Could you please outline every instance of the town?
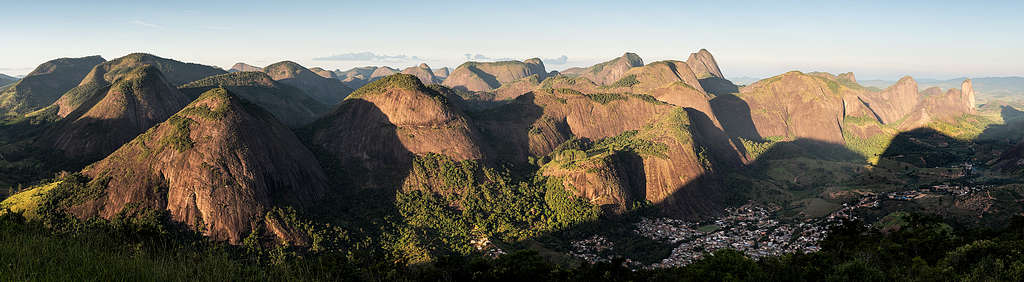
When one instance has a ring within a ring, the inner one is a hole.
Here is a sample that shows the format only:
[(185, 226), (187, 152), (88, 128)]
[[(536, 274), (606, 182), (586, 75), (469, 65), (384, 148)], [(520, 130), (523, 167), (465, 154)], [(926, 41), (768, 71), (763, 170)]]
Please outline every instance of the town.
[[(902, 191), (878, 193), (862, 193), (856, 202), (843, 203), (841, 207), (823, 217), (806, 219), (801, 222), (783, 223), (775, 215), (780, 207), (765, 207), (751, 203), (739, 207), (726, 209), (723, 215), (712, 220), (696, 222), (669, 218), (643, 218), (635, 224), (634, 233), (648, 238), (676, 244), (670, 256), (657, 263), (645, 265), (629, 260), (624, 262), (631, 267), (651, 269), (684, 266), (700, 259), (720, 249), (731, 249), (739, 251), (755, 259), (797, 252), (814, 252), (820, 249), (818, 243), (826, 237), (829, 229), (845, 220), (858, 219), (857, 213), (863, 209), (877, 209), (882, 201), (909, 201), (931, 196), (946, 195), (963, 198), (987, 191), (992, 185), (957, 185), (941, 184)], [(613, 242), (600, 235), (595, 235), (586, 239), (573, 242), (571, 255), (591, 263), (609, 262), (615, 255)]]

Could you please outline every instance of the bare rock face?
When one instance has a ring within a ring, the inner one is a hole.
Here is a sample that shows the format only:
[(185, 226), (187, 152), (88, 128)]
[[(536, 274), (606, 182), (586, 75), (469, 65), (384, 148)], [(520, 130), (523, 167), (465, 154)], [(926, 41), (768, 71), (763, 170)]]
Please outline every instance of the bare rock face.
[(346, 97), (352, 90), (344, 85), (338, 80), (323, 77), (304, 67), (296, 63), (289, 61), (284, 61), (267, 66), (264, 71), (274, 79), (279, 82), (299, 89), (320, 102), (329, 105), (335, 105)]
[(239, 62), (235, 64), (227, 71), (232, 73), (235, 72), (254, 72), (263, 71), (263, 68), (258, 67), (246, 64), (246, 63)]
[(702, 79), (710, 77), (725, 78), (722, 73), (717, 63), (711, 53), (705, 49), (702, 49), (695, 53), (691, 53), (686, 62), (690, 66), (692, 71), (698, 78)]
[(441, 67), (443, 68), (433, 70), (433, 73), (435, 77), (442, 81), (448, 77), (450, 73), (450, 69), (447, 67)]
[(905, 76), (895, 84), (880, 92), (874, 93), (867, 93), (861, 96), (861, 100), (867, 105), (880, 120), (884, 124), (891, 124), (900, 120), (911, 112), (921, 99), (921, 95), (919, 95), (917, 83), (910, 76)]
[(961, 99), (964, 104), (964, 109), (968, 110), (968, 113), (975, 113), (976, 109), (975, 107), (977, 103), (976, 99), (976, 95), (973, 89), (972, 83), (970, 79), (966, 79), (961, 85)]
[(517, 61), (487, 62), (466, 62), (458, 67), (444, 80), (443, 85), (453, 89), (473, 91), (490, 91), (498, 88), (505, 84), (528, 77), (532, 75), (538, 75), (542, 80), (547, 73), (544, 69), (543, 63), (538, 59), (534, 58), (523, 62)]
[(312, 143), (319, 148), (345, 164), (378, 171), (397, 170), (408, 167), (414, 155), (433, 153), (445, 155), (457, 160), (481, 159), (484, 155), (480, 145), (478, 133), (459, 108), (452, 107), (451, 101), (436, 90), (426, 87), (414, 75), (396, 74), (375, 81), (359, 89), (344, 101), (331, 113), (314, 123), (312, 127)]
[(857, 83), (857, 81), (853, 72), (849, 72), (845, 73), (839, 74), (838, 78), (842, 80), (849, 81), (847, 82)]
[[(83, 172), (96, 182), (105, 183), (103, 192), (69, 210), (80, 217), (100, 216), (110, 218), (125, 210), (141, 208), (170, 211), (172, 218), (216, 240), (226, 240), (237, 245), (257, 225), (276, 226), (265, 213), (272, 207), (285, 205), (302, 208), (313, 204), (326, 190), (326, 178), (315, 158), (292, 133), (268, 113), (244, 103), (224, 89), (218, 88), (209, 91), (169, 119), (136, 138), (106, 158), (86, 168)], [(302, 242), (301, 238), (280, 238), (282, 242)], [(279, 233), (278, 236), (289, 237), (296, 234)]]
[(371, 74), (369, 78), (371, 81), (395, 74), (400, 72), (397, 70), (389, 67), (383, 66), (385, 67), (380, 67), (375, 69)]
[(433, 72), (428, 65), (422, 62), (419, 66), (411, 67), (407, 68), (402, 71), (403, 74), (408, 74), (416, 76), (424, 84), (435, 84), (440, 81), (435, 77)]
[(61, 95), (75, 87), (95, 66), (106, 61), (99, 55), (79, 58), (64, 58), (52, 60), (42, 64), (16, 83), (4, 89), (0, 89), (0, 115), (9, 114), (24, 114), (44, 107), (56, 101)]
[(697, 77), (690, 69), (687, 63), (679, 61), (659, 61), (640, 67), (633, 68), (628, 71), (617, 81), (608, 85), (612, 87), (629, 87), (636, 90), (633, 92), (641, 92), (679, 82), (681, 82), (699, 92), (705, 93)]
[(216, 88), (225, 88), (238, 97), (255, 104), (271, 113), (280, 121), (290, 127), (300, 127), (310, 123), (323, 114), (327, 113), (331, 108), (311, 97), (299, 89), (277, 82), (264, 72), (236, 72), (205, 78), (182, 86), (178, 89), (191, 98), (197, 97), (204, 92)]
[[(621, 57), (602, 63), (590, 67), (582, 70), (578, 70), (580, 77), (586, 78), (600, 85), (605, 85), (614, 83), (620, 80), (631, 68), (644, 66), (642, 59), (637, 54), (631, 53), (624, 53)], [(576, 71), (570, 69), (562, 72), (562, 74), (572, 74)]]
[(338, 78), (335, 73), (324, 69), (319, 67), (313, 67), (315, 68), (310, 68), (310, 72), (311, 71), (322, 77), (332, 79), (338, 79)]
[[(718, 96), (712, 101), (712, 105), (719, 104), (715, 111), (720, 120), (726, 119), (733, 120), (735, 116), (749, 115), (757, 134), (761, 137), (804, 138), (842, 145), (844, 141), (840, 125), (844, 116), (844, 107), (843, 98), (849, 89), (839, 84), (832, 84), (825, 78), (793, 71), (781, 75), (763, 80), (741, 89), (739, 94)], [(735, 99), (731, 97), (736, 97), (743, 101), (728, 102)]]
[(539, 87), (541, 82), (538, 75), (531, 75), (531, 76), (518, 80), (504, 84), (500, 87), (494, 90), (494, 100), (501, 101), (508, 100), (512, 100)]
[(103, 86), (95, 84), (89, 84), (96, 87), (85, 87), (75, 88), (84, 91), (79, 95), (65, 95), (57, 102), (62, 105), (73, 104), (62, 100), (84, 99), (75, 108), (61, 107), (61, 111), (68, 111), (59, 125), (46, 132), (46, 139), (53, 143), (53, 147), (72, 157), (91, 157), (105, 156), (150, 127), (165, 120), (186, 105), (190, 100), (167, 81), (159, 70), (151, 65), (141, 65), (128, 69), (117, 69), (118, 74), (111, 84)]
[(962, 89), (950, 89), (943, 94), (938, 94), (941, 90), (929, 88), (926, 92), (928, 92), (903, 122), (898, 126), (902, 130), (908, 130), (924, 126), (929, 122), (936, 120), (951, 122), (957, 118), (967, 114), (973, 114), (977, 113), (974, 94), (969, 78), (962, 83)]

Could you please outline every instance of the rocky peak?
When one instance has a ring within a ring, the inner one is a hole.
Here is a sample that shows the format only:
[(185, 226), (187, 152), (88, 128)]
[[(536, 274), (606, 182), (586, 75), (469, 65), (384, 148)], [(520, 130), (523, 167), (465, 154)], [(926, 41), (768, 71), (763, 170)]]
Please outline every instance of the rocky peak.
[(629, 70), (635, 67), (642, 67), (644, 64), (641, 58), (636, 54), (627, 52), (621, 56), (612, 60), (595, 65), (583, 70), (579, 70), (580, 77), (586, 78), (600, 85), (605, 85), (614, 83), (621, 79)]
[(967, 79), (961, 83), (961, 88), (962, 100), (964, 101), (965, 107), (974, 111), (976, 103), (976, 97), (973, 88), (971, 79)]
[(440, 81), (434, 76), (433, 72), (427, 64), (422, 63), (415, 67), (409, 67), (402, 71), (402, 73), (416, 76), (422, 83), (427, 84), (434, 84)]
[[(111, 84), (84, 89), (85, 93), (76, 97), (66, 95), (57, 102), (68, 107), (62, 106), (61, 111), (66, 113), (61, 124), (47, 133), (47, 139), (52, 140), (54, 148), (63, 151), (66, 155), (90, 158), (109, 154), (135, 136), (172, 115), (188, 103), (189, 99), (166, 81), (159, 69), (150, 65), (141, 65), (121, 72)], [(75, 104), (65, 100), (80, 99), (85, 100)]]
[[(269, 114), (242, 101), (221, 87), (209, 90), (179, 112), (128, 143), (109, 156), (84, 170), (84, 174), (106, 182), (103, 193), (92, 197), (84, 203), (71, 207), (71, 211), (80, 217), (102, 216), (109, 219), (127, 209), (142, 208), (169, 211), (172, 218), (215, 239), (238, 243), (257, 226), (273, 224), (263, 215), (275, 206), (308, 207), (326, 191), (326, 177), (315, 158), (292, 133)], [(284, 242), (301, 241), (302, 234), (275, 234)]]
[(238, 72), (257, 71), (263, 71), (263, 68), (258, 67), (246, 64), (246, 63), (239, 62), (235, 64), (227, 71), (232, 72)]
[(337, 79), (326, 78), (292, 61), (284, 61), (267, 66), (264, 71), (275, 80), (282, 83), (299, 89), (305, 92), (309, 96), (326, 105), (334, 105), (346, 97), (352, 90), (343, 84)]
[(711, 53), (705, 49), (701, 49), (695, 53), (691, 53), (686, 62), (690, 66), (693, 73), (697, 75), (697, 77), (701, 79), (711, 77), (724, 78), (724, 77), (717, 63)]
[(855, 83), (857, 83), (857, 81), (853, 72), (849, 72), (845, 73), (839, 74), (838, 78), (844, 80)]

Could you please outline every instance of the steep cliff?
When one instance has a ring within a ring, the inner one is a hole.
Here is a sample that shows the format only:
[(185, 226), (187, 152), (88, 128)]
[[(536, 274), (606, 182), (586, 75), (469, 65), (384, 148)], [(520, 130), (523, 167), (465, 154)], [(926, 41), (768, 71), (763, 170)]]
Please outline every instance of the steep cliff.
[[(102, 160), (82, 171), (103, 189), (86, 196), (84, 201), (71, 206), (69, 210), (80, 217), (99, 216), (109, 219), (122, 212), (140, 209), (168, 210), (173, 219), (215, 239), (238, 243), (258, 225), (274, 226), (264, 214), (272, 207), (283, 205), (301, 208), (313, 205), (326, 189), (326, 178), (315, 158), (292, 133), (269, 114), (242, 101), (221, 87), (205, 93), (171, 118), (147, 131)], [(296, 243), (309, 240), (301, 234), (276, 233), (282, 242)]]

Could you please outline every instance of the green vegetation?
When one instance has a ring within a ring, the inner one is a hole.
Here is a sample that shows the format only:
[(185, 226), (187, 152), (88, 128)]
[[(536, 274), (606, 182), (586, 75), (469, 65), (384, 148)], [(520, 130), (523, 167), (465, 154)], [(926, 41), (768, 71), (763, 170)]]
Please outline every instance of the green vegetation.
[(830, 90), (833, 94), (839, 94), (840, 92), (840, 84), (836, 81), (832, 79), (818, 75), (811, 75), (811, 77), (813, 77), (825, 83)]
[(192, 148), (194, 144), (190, 136), (191, 132), (191, 125), (195, 123), (192, 119), (176, 115), (168, 119), (167, 123), (170, 127), (171, 132), (159, 140), (161, 146), (169, 146), (179, 152), (182, 152)]
[(560, 145), (549, 155), (553, 164), (557, 164), (563, 168), (579, 168), (583, 163), (603, 161), (607, 157), (616, 153), (623, 152), (631, 152), (641, 156), (648, 156), (662, 158), (667, 158), (668, 146), (662, 143), (655, 142), (638, 137), (639, 131), (635, 130), (631, 130), (616, 136), (604, 138), (595, 143), (587, 139), (581, 139), (577, 138), (567, 141)]
[(985, 129), (997, 122), (985, 116), (966, 114), (956, 118), (951, 122), (936, 120), (928, 123), (927, 127), (931, 128), (945, 135), (961, 140), (973, 140), (978, 138)]
[(770, 150), (778, 141), (767, 140), (763, 141), (758, 141), (750, 140), (740, 137), (739, 138), (743, 145), (749, 159), (754, 160), (758, 159), (762, 155)]
[(631, 87), (640, 83), (637, 79), (635, 74), (630, 74), (632, 75), (628, 75), (621, 78), (617, 81), (609, 85), (606, 86), (608, 87)]
[(447, 254), (469, 255), (476, 251), (471, 241), (486, 238), (498, 244), (509, 244), (568, 227), (586, 220), (596, 219), (597, 209), (586, 201), (578, 198), (565, 190), (560, 181), (539, 176), (530, 180), (514, 180), (509, 173), (481, 166), (474, 161), (455, 161), (444, 155), (429, 154), (415, 157), (412, 173), (420, 179), (438, 179), (439, 187), (424, 183), (412, 190), (397, 193), (395, 201), (398, 215), (394, 223), (395, 233), (388, 233), (387, 237), (395, 239), (384, 247), (396, 251), (402, 259), (412, 262), (427, 262)]
[(368, 95), (383, 93), (389, 90), (402, 90), (419, 91), (427, 94), (437, 99), (445, 99), (438, 91), (425, 86), (416, 76), (405, 74), (394, 74), (382, 78), (361, 87), (350, 94), (346, 99), (353, 99), (362, 98)]
[(607, 104), (614, 101), (621, 100), (625, 100), (629, 99), (624, 95), (615, 93), (598, 93), (594, 94), (584, 94), (584, 96), (596, 102), (603, 104)]

